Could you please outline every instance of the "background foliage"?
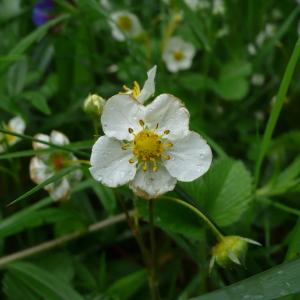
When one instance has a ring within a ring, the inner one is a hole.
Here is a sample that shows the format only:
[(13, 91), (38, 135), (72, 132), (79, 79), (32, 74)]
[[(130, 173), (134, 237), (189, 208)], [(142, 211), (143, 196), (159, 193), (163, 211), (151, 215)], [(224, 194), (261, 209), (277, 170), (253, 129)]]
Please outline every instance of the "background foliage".
[[(163, 1), (111, 1), (112, 11), (129, 10), (138, 16), (146, 33), (141, 39), (119, 42), (113, 39), (108, 21), (110, 13), (95, 0), (55, 1), (55, 17), (40, 28), (32, 24), (31, 15), (35, 1), (1, 0), (0, 9), (0, 121), (6, 122), (15, 115), (22, 115), (27, 125), (25, 133), (20, 142), (0, 155), (0, 258), (2, 290), (0, 299), (14, 300), (148, 299), (147, 278), (139, 251), (126, 222), (119, 221), (87, 235), (91, 225), (102, 220), (109, 220), (122, 211), (117, 202), (118, 197), (124, 199), (128, 208), (137, 207), (140, 217), (147, 220), (146, 202), (135, 199), (126, 186), (113, 191), (92, 180), (87, 169), (83, 165), (84, 179), (73, 188), (70, 201), (60, 203), (54, 202), (40, 186), (36, 186), (30, 180), (28, 167), (30, 158), (35, 154), (31, 145), (31, 137), (40, 132), (47, 133), (54, 129), (64, 132), (72, 142), (68, 149), (82, 159), (88, 159), (95, 136), (93, 120), (82, 111), (83, 101), (91, 91), (107, 98), (119, 91), (124, 83), (130, 86), (134, 79), (143, 84), (148, 68), (157, 63), (156, 94), (167, 92), (175, 95), (184, 101), (191, 114), (191, 128), (204, 135), (214, 152), (214, 162), (208, 173), (192, 183), (180, 184), (180, 189), (197, 205), (201, 206), (225, 233), (249, 237), (262, 243), (262, 247), (249, 247), (245, 268), (221, 269), (216, 267), (209, 277), (208, 270), (211, 248), (216, 241), (203, 222), (191, 211), (169, 200), (157, 201), (155, 211), (159, 281), (163, 299), (227, 299), (228, 294), (234, 299), (272, 299), (289, 295), (289, 299), (297, 299), (300, 283), (299, 253), (300, 249), (300, 211), (299, 196), (300, 168), (299, 87), (300, 73), (297, 68), (291, 82), (292, 66), (287, 72), (287, 80), (281, 81), (298, 38), (297, 25), (300, 9), (296, 1), (254, 0), (225, 0), (225, 15), (216, 16), (206, 11), (193, 11), (182, 1), (172, 1), (169, 5)], [(161, 45), (165, 37), (166, 29), (177, 12), (182, 11), (182, 19), (174, 31), (197, 48), (197, 53), (189, 70), (173, 74), (167, 70), (161, 57)], [(34, 255), (29, 254), (21, 261), (7, 259), (7, 255), (62, 237), (62, 242)], [(254, 43), (267, 24), (274, 24), (275, 30), (257, 50), (256, 55), (250, 55), (247, 49), (249, 43)], [(247, 278), (254, 275), (251, 279), (211, 295), (199, 296)], [(256, 86), (252, 77), (256, 74), (264, 76), (264, 83)], [(141, 232), (148, 238), (148, 221), (141, 221)], [(49, 181), (55, 181), (75, 168), (64, 170)], [(66, 244), (64, 238), (75, 232), (75, 236)], [(281, 84), (282, 90), (274, 101)], [(295, 65), (298, 57), (290, 60)], [(284, 89), (290, 87), (286, 96)]]

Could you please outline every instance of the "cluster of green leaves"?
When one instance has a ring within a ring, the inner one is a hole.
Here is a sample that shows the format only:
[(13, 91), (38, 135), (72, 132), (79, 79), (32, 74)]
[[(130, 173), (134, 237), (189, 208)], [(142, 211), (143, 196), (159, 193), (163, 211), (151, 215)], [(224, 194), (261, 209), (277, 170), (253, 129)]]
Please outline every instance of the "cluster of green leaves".
[[(0, 7), (0, 122), (6, 122), (15, 115), (21, 115), (27, 123), (25, 134), (19, 136), (21, 141), (0, 155), (0, 260), (2, 288), (0, 298), (12, 300), (52, 300), (149, 299), (146, 270), (133, 235), (125, 222), (113, 218), (122, 212), (117, 200), (122, 199), (130, 209), (135, 207), (140, 220), (141, 232), (148, 241), (148, 202), (135, 198), (126, 186), (113, 190), (93, 181), (85, 165), (65, 168), (38, 186), (30, 180), (28, 167), (30, 158), (38, 153), (31, 145), (33, 136), (40, 132), (48, 134), (53, 129), (62, 131), (70, 137), (71, 144), (58, 150), (73, 153), (81, 159), (88, 159), (95, 134), (92, 118), (82, 111), (83, 100), (91, 92), (97, 92), (105, 99), (118, 92), (124, 83), (130, 86), (134, 79), (142, 83), (150, 66), (157, 64), (156, 94), (163, 92), (171, 93), (183, 100), (191, 113), (191, 128), (204, 136), (213, 149), (214, 160), (209, 172), (194, 182), (180, 184), (170, 195), (184, 200), (205, 212), (225, 234), (249, 237), (262, 243), (263, 247), (250, 247), (247, 257), (247, 268), (236, 267), (232, 270), (216, 268), (209, 277), (208, 270), (211, 247), (217, 242), (206, 224), (192, 211), (169, 199), (160, 199), (155, 202), (155, 218), (157, 246), (158, 277), (163, 299), (192, 299), (271, 299), (287, 296), (291, 299), (298, 299), (293, 294), (299, 293), (300, 214), (299, 193), (300, 173), (299, 88), (300, 73), (295, 69), (300, 50), (296, 28), (300, 9), (295, 1), (258, 0), (244, 1), (225, 0), (226, 14), (218, 17), (205, 10), (192, 11), (185, 1), (142, 1), (128, 0), (110, 1), (111, 12), (94, 0), (54, 1), (55, 7), (52, 20), (39, 27), (32, 25), (31, 14), (35, 1), (2, 0)], [(168, 72), (162, 59), (162, 46), (173, 15), (182, 14), (182, 21), (175, 26), (173, 34), (181, 36), (195, 46), (197, 50), (191, 69), (174, 74)], [(139, 17), (146, 34), (141, 39), (118, 42), (110, 35), (109, 14), (118, 10), (130, 11)], [(42, 188), (58, 180), (79, 166), (85, 175), (82, 181), (74, 187), (69, 202), (55, 203)], [(258, 47), (255, 40), (268, 23), (275, 26), (274, 34)], [(256, 86), (250, 82), (253, 74), (262, 74), (265, 79), (263, 86)], [(258, 49), (256, 55), (250, 56), (246, 48), (250, 42)], [(45, 152), (57, 152), (57, 146), (51, 145)], [(106, 225), (93, 226), (104, 220)]]

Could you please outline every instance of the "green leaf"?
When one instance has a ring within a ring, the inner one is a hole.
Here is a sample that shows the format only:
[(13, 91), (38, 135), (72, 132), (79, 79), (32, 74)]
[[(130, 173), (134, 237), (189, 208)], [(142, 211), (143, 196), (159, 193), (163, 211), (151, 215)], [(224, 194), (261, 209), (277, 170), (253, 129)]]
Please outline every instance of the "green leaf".
[(233, 61), (228, 63), (223, 66), (220, 72), (219, 80), (215, 84), (213, 88), (216, 93), (224, 99), (232, 101), (241, 100), (247, 95), (249, 88), (249, 82), (247, 78), (251, 73), (251, 67), (250, 63), (243, 61)]
[(115, 213), (117, 205), (117, 203), (115, 195), (112, 189), (105, 186), (94, 180), (93, 185), (93, 189), (94, 191), (98, 197), (98, 198), (109, 215), (113, 215)]
[(36, 293), (46, 300), (83, 300), (83, 298), (67, 283), (49, 272), (34, 265), (29, 263), (21, 262), (16, 262), (9, 265), (8, 268), (9, 272), (10, 272), (16, 276), (28, 287)]
[[(171, 200), (167, 199), (158, 199), (155, 203), (154, 207), (155, 211), (155, 225), (160, 227), (168, 231), (184, 235), (193, 239), (198, 240), (202, 239), (202, 233), (203, 223), (201, 219), (192, 211), (188, 208), (181, 205)], [(148, 218), (148, 201), (143, 199), (138, 199), (135, 203), (141, 216), (146, 219)]]
[(132, 299), (131, 297), (144, 285), (146, 284), (146, 274), (145, 270), (139, 270), (120, 279), (110, 286), (106, 292), (106, 294), (123, 300)]
[[(49, 29), (57, 24), (62, 21), (68, 18), (68, 15), (61, 15), (61, 16), (52, 20), (41, 26), (20, 41), (5, 57), (17, 57), (22, 55), (32, 44), (40, 39), (47, 33)], [(6, 59), (2, 60), (0, 58), (0, 72), (4, 69), (9, 65), (10, 61)]]
[(28, 101), (36, 108), (40, 111), (47, 115), (51, 115), (51, 111), (48, 105), (46, 98), (41, 92), (37, 91), (38, 92), (32, 91), (28, 92), (26, 92), (22, 94), (22, 97)]
[(249, 172), (245, 167), (242, 162), (232, 160), (228, 158), (224, 158), (214, 163), (210, 170), (201, 178), (191, 183), (183, 183), (182, 185), (185, 189), (204, 209), (212, 219), (215, 222), (220, 226), (227, 226), (237, 221), (247, 209), (252, 198), (252, 179)]
[(202, 296), (190, 299), (191, 300), (219, 300), (257, 299), (269, 300), (273, 299), (277, 299), (300, 292), (300, 258), (289, 263), (285, 263), (253, 276), (249, 278), (216, 291)]
[(300, 218), (299, 218), (288, 239), (289, 240), (288, 249), (285, 259), (287, 261), (289, 261), (298, 257), (300, 252)]

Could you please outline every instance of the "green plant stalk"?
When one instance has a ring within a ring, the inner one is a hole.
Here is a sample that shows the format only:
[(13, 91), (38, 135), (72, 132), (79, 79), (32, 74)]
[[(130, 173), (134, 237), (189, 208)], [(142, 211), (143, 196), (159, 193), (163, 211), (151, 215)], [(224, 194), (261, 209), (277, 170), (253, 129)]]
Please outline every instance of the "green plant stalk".
[(0, 129), (0, 133), (2, 133), (15, 136), (20, 138), (29, 140), (41, 143), (41, 144), (45, 144), (53, 148), (55, 148), (66, 151), (74, 153), (88, 158), (90, 156), (88, 153), (72, 149), (65, 146), (62, 146), (48, 142), (41, 140), (37, 139), (27, 135), (21, 134), (14, 132), (5, 130), (1, 128)]
[(293, 208), (277, 202), (272, 201), (266, 198), (258, 198), (257, 201), (262, 203), (270, 205), (276, 208), (286, 212), (297, 216), (300, 217), (300, 210)]
[(177, 198), (169, 196), (164, 196), (160, 197), (163, 198), (171, 200), (179, 204), (188, 208), (194, 212), (196, 214), (209, 226), (212, 231), (220, 241), (224, 239), (224, 236), (220, 231), (208, 217), (201, 211), (189, 203)]
[(150, 228), (150, 268), (149, 285), (152, 287), (150, 288), (152, 295), (152, 299), (155, 300), (159, 300), (160, 298), (158, 282), (157, 277), (157, 264), (156, 251), (156, 247), (154, 227), (154, 200), (149, 198), (148, 203), (149, 220)]
[(260, 149), (255, 169), (254, 182), (254, 187), (256, 188), (258, 184), (260, 178), (260, 174), (263, 161), (269, 147), (274, 129), (278, 120), (279, 115), (282, 109), (291, 80), (294, 73), (295, 68), (299, 58), (300, 52), (300, 38), (296, 44), (286, 69), (282, 80), (279, 89), (274, 106), (273, 107), (269, 118), (267, 124), (263, 137), (262, 143)]
[[(66, 243), (84, 236), (98, 231), (107, 227), (121, 222), (125, 220), (126, 218), (125, 214), (120, 214), (93, 224), (89, 226), (86, 230), (79, 230), (69, 234), (63, 236), (53, 240), (48, 241), (21, 251), (16, 252), (6, 256), (0, 258), (0, 268), (12, 262), (32, 256), (37, 254), (60, 246)], [(130, 217), (133, 213), (133, 211), (129, 211), (128, 213)]]

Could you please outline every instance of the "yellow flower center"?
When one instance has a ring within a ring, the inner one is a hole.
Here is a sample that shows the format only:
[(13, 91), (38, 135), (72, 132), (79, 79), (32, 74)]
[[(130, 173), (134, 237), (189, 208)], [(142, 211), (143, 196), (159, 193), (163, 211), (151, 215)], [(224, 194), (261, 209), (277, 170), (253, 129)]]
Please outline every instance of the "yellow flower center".
[(124, 31), (128, 31), (132, 29), (133, 25), (132, 20), (127, 16), (120, 16), (117, 20), (116, 22), (119, 28)]
[(173, 58), (177, 61), (179, 61), (183, 59), (184, 58), (184, 54), (181, 50), (177, 50), (173, 52)]
[(171, 158), (170, 155), (164, 155), (164, 151), (174, 145), (163, 137), (171, 132), (169, 130), (165, 130), (163, 134), (158, 134), (154, 131), (158, 128), (158, 123), (155, 130), (149, 130), (146, 126), (143, 120), (139, 120), (139, 123), (142, 128), (142, 130), (135, 134), (132, 128), (128, 129), (129, 133), (134, 135), (134, 139), (133, 142), (125, 143), (122, 147), (123, 150), (132, 149), (134, 157), (129, 160), (129, 163), (135, 163), (137, 160), (142, 166), (143, 171), (148, 171), (148, 164), (152, 165), (152, 171), (155, 172), (158, 170), (158, 163), (163, 159), (168, 160)]
[(133, 154), (140, 160), (145, 161), (149, 161), (157, 159), (161, 157), (161, 155), (164, 151), (164, 147), (160, 136), (154, 132), (151, 131), (147, 129), (144, 129), (137, 134), (134, 139), (134, 143)]
[[(4, 138), (6, 141), (8, 145), (11, 145), (19, 138), (15, 136), (10, 134), (4, 134)], [(14, 131), (13, 128), (9, 127), (11, 126), (5, 125), (4, 124), (4, 128), (5, 130), (13, 132)]]

